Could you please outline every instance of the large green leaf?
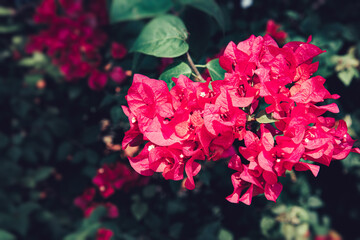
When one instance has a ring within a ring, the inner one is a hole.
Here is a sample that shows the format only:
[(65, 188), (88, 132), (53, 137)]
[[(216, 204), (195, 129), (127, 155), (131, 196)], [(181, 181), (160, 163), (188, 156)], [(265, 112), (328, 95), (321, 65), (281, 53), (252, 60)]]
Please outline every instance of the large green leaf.
[(109, 11), (110, 15), (110, 20), (112, 23), (122, 21), (132, 20), (136, 20), (144, 18), (156, 16), (164, 13), (168, 11), (173, 5), (172, 0), (130, 0), (132, 1), (126, 0), (112, 0), (111, 2)]
[(190, 76), (192, 72), (191, 68), (186, 63), (182, 62), (178, 63), (176, 63), (171, 65), (161, 74), (159, 78), (160, 80), (164, 80), (166, 82), (169, 89), (170, 91), (175, 84), (172, 80), (173, 77), (177, 78), (181, 75), (186, 75), (184, 76), (190, 77)]
[(15, 240), (16, 238), (14, 235), (4, 230), (0, 229), (0, 239), (3, 240)]
[(233, 240), (234, 238), (232, 233), (227, 230), (223, 228), (221, 229), (220, 230), (218, 235), (218, 239), (221, 240)]
[(15, 14), (15, 10), (14, 9), (2, 7), (0, 5), (0, 16), (11, 16)]
[(180, 0), (181, 3), (185, 5), (189, 5), (201, 11), (202, 11), (215, 18), (221, 28), (224, 30), (225, 26), (225, 23), (224, 16), (219, 6), (216, 2), (215, 0)]
[(207, 68), (209, 71), (211, 77), (213, 81), (218, 80), (223, 80), (226, 72), (220, 65), (219, 63), (219, 59), (214, 59), (212, 60), (206, 64)]
[(140, 52), (145, 54), (152, 55), (158, 57), (165, 57), (170, 58), (177, 57), (184, 54), (188, 51), (189, 47), (186, 41), (188, 34), (185, 26), (181, 19), (175, 16), (169, 15), (164, 15), (154, 19), (146, 25), (135, 42), (131, 50), (131, 51), (136, 52)]

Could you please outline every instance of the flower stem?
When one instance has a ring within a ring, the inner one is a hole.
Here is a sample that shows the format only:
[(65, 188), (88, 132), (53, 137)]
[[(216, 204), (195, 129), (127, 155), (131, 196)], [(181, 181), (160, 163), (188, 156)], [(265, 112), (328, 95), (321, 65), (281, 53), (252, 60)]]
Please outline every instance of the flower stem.
[(200, 73), (196, 67), (189, 53), (187, 52), (186, 54), (188, 62), (195, 73), (196, 75), (195, 81), (200, 82), (205, 82), (205, 81), (202, 77)]

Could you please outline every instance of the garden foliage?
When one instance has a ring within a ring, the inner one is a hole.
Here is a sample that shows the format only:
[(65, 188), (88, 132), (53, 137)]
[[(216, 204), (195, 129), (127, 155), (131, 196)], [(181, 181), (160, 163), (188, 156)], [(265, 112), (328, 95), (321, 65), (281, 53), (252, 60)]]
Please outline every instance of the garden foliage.
[(0, 151), (1, 155), (0, 182), (0, 239), (96, 239), (100, 240), (117, 239), (222, 239), (360, 239), (350, 226), (360, 222), (360, 165), (359, 148), (360, 126), (359, 93), (360, 23), (358, 16), (360, 5), (357, 1), (340, 2), (333, 0), (320, 1), (172, 0), (0, 0)]

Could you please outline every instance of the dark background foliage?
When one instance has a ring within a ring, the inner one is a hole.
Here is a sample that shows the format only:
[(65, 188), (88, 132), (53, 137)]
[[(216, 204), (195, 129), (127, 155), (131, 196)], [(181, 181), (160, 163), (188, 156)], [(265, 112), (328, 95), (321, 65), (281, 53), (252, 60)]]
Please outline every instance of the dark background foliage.
[[(84, 79), (74, 83), (65, 82), (59, 72), (45, 55), (40, 60), (24, 53), (27, 37), (39, 31), (39, 27), (33, 23), (32, 16), (39, 1), (31, 0), (0, 0), (0, 8), (11, 8), (15, 12), (10, 14), (0, 14), (0, 230), (0, 239), (95, 239), (96, 230), (101, 226), (112, 229), (115, 235), (113, 239), (219, 239), (223, 240), (240, 239), (312, 239), (318, 236), (331, 236), (336, 239), (337, 232), (344, 239), (360, 239), (356, 226), (360, 223), (360, 157), (354, 153), (341, 162), (333, 162), (330, 167), (322, 167), (319, 176), (315, 178), (306, 172), (284, 179), (284, 189), (277, 203), (268, 202), (263, 196), (255, 198), (251, 206), (229, 203), (224, 198), (232, 192), (230, 176), (232, 172), (227, 166), (226, 160), (206, 165), (197, 180), (197, 188), (193, 191), (186, 191), (181, 186), (181, 182), (166, 181), (159, 175), (152, 176), (148, 185), (125, 191), (119, 190), (109, 200), (119, 207), (119, 216), (116, 220), (104, 217), (103, 209), (98, 208), (90, 218), (84, 219), (82, 211), (73, 205), (73, 201), (86, 188), (92, 186), (92, 180), (101, 164), (115, 162), (129, 163), (121, 152), (108, 150), (101, 137), (111, 135), (115, 143), (120, 143), (124, 132), (130, 127), (119, 105), (125, 104), (126, 89), (131, 85), (131, 78), (127, 79), (118, 92), (114, 83), (110, 83), (101, 91), (90, 91)], [(287, 41), (298, 40), (304, 41), (312, 34), (313, 43), (328, 51), (319, 57), (320, 67), (318, 74), (326, 78), (328, 91), (342, 95), (337, 102), (342, 112), (333, 117), (345, 119), (350, 127), (350, 133), (355, 139), (360, 137), (360, 81), (359, 77), (360, 37), (360, 1), (312, 0), (293, 1), (289, 0), (264, 1), (254, 0), (249, 8), (242, 8), (239, 0), (207, 1), (173, 1), (172, 7), (162, 9), (144, 18), (130, 15), (128, 19), (119, 20), (122, 16), (120, 10), (112, 9), (115, 0), (108, 3), (113, 24), (103, 27), (111, 38), (124, 44), (130, 49), (144, 27), (153, 17), (165, 12), (178, 16), (184, 23), (189, 34), (188, 41), (190, 53), (196, 63), (205, 64), (206, 58), (214, 56), (230, 41), (238, 42), (247, 38), (252, 34), (264, 34), (267, 20), (274, 19), (289, 34)], [(158, 70), (161, 60), (153, 56), (131, 52), (121, 63), (122, 68), (151, 77), (158, 78), (160, 74)], [(101, 131), (101, 122), (104, 118), (112, 123), (106, 130)], [(220, 7), (221, 17), (214, 9), (212, 3)], [(39, 79), (46, 83), (44, 89), (38, 86)], [(185, 61), (185, 56), (178, 56), (174, 61)], [(25, 65), (23, 60), (31, 58), (31, 62)], [(98, 193), (97, 200), (102, 201)]]

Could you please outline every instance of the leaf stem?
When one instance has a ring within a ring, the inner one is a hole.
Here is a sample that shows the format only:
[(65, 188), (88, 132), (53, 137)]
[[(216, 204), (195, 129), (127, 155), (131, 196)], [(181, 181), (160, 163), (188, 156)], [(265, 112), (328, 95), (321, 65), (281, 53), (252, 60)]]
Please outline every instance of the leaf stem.
[(202, 68), (207, 68), (207, 65), (202, 65), (196, 64), (195, 67)]
[(200, 73), (196, 67), (188, 51), (186, 54), (188, 62), (195, 73), (196, 75), (195, 81), (201, 82), (205, 82), (205, 81), (202, 77)]

